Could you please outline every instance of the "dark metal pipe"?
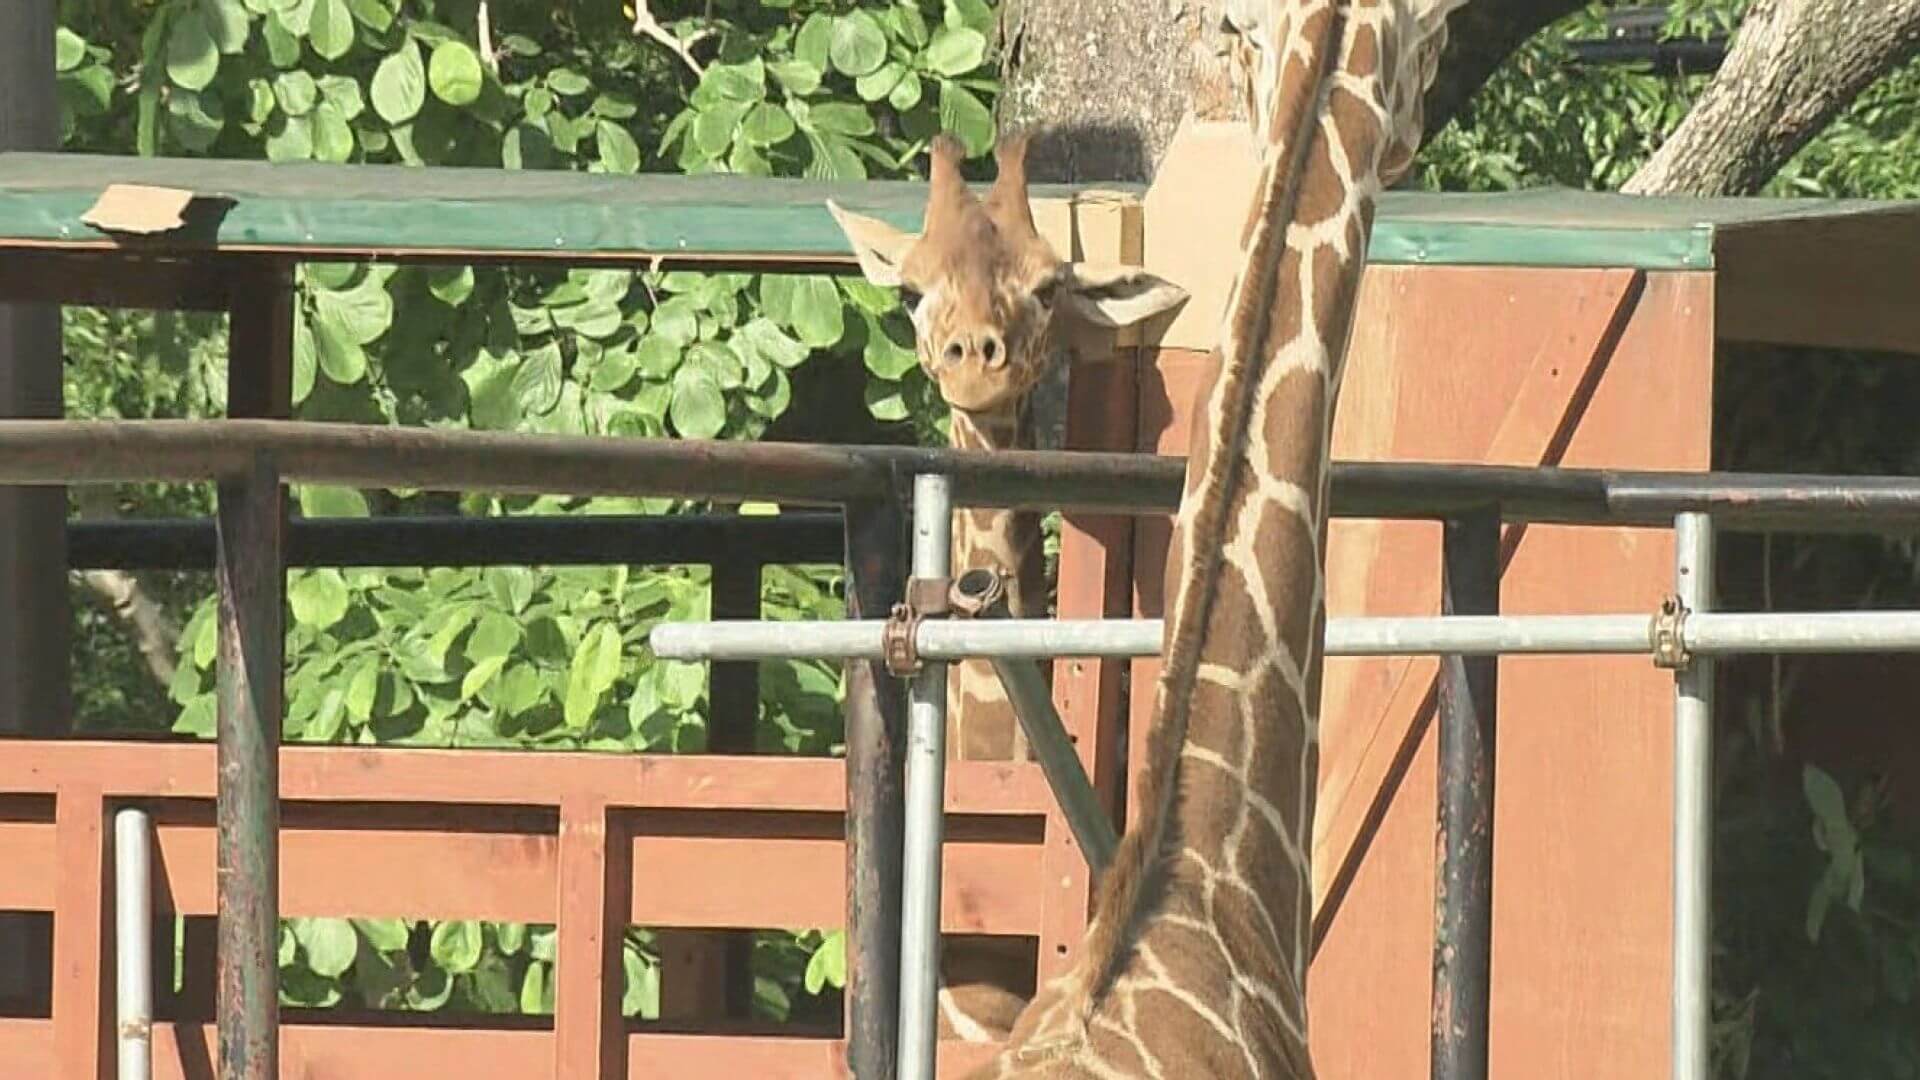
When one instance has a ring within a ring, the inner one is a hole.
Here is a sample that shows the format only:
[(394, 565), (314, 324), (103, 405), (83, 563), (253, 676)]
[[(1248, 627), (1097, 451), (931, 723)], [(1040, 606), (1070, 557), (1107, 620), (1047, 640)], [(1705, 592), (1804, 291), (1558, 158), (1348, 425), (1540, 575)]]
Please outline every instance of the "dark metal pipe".
[[(836, 511), (810, 510), (765, 517), (722, 514), (476, 518), (448, 516), (347, 519), (293, 519), (288, 526), (289, 567), (333, 566), (666, 565), (681, 563), (837, 563), (843, 556), (842, 516)], [(212, 521), (187, 519), (76, 521), (68, 524), (72, 566), (85, 569), (188, 570), (211, 568), (216, 551)]]
[[(0, 420), (0, 485), (204, 480), (245, 473), (253, 454), (271, 451), (287, 480), (353, 486), (524, 493), (645, 494), (716, 499), (769, 499), (806, 506), (889, 498), (907, 475), (950, 475), (960, 505), (1118, 512), (1166, 512), (1178, 506), (1184, 460), (1147, 454), (1040, 451), (961, 451), (927, 448), (549, 436), (281, 421), (68, 421)], [(1866, 532), (1920, 532), (1920, 478), (1630, 472), (1472, 465), (1341, 462), (1334, 465), (1334, 514), (1345, 517), (1438, 519), (1496, 504), (1507, 521), (1667, 528), (1679, 512), (1712, 512), (1718, 528)]]
[[(848, 1065), (854, 1080), (894, 1080), (897, 1059), (905, 802), (905, 683), (890, 676), (878, 661), (848, 660), (844, 669), (847, 687), (845, 717), (847, 812), (845, 823), (847, 872), (846, 939), (848, 981), (845, 1000)], [(899, 498), (853, 501), (846, 508), (847, 609), (849, 618), (882, 618), (902, 599), (907, 571), (906, 519)]]
[[(1486, 1080), (1488, 1061), (1493, 836), (1498, 656), (1442, 656), (1439, 685), (1439, 747), (1435, 921), (1431, 1031), (1431, 1074), (1434, 1080)], [(1499, 610), (1501, 521), (1498, 512), (1490, 507), (1446, 520), (1443, 535), (1443, 615), (1497, 615)]]
[(217, 784), (217, 1022), (220, 1080), (272, 1080), (278, 1069), (278, 756), (282, 719), (284, 648), (284, 500), (272, 459), (260, 454), (246, 475), (223, 480), (219, 487), (218, 523)]

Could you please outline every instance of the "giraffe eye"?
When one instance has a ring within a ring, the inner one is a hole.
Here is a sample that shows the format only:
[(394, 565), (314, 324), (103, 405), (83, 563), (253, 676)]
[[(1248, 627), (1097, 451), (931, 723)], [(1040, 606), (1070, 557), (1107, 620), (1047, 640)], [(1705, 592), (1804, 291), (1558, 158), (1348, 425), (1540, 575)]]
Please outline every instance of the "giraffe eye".
[(1052, 306), (1059, 283), (1059, 277), (1050, 277), (1038, 285), (1032, 292), (1033, 301), (1044, 307)]
[(902, 285), (898, 290), (901, 301), (909, 311), (917, 309), (923, 298), (920, 292), (908, 286)]

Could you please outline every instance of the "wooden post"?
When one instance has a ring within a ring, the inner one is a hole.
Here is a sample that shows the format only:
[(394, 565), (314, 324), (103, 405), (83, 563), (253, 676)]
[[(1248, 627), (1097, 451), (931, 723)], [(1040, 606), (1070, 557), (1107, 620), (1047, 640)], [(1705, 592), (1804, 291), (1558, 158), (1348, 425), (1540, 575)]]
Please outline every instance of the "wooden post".
[(631, 837), (625, 830), (611, 827), (607, 805), (595, 799), (579, 799), (562, 804), (559, 830), (560, 868), (555, 1011), (555, 1076), (586, 1080), (614, 1080), (628, 1076), (627, 1047), (622, 1006), (624, 991), (624, 931), (631, 914)]
[[(0, 488), (0, 734), (56, 735), (69, 727), (71, 707), (67, 677), (70, 625), (66, 575), (64, 488)], [(54, 69), (55, 0), (9, 0), (0, 6), (0, 150), (56, 150), (58, 135)], [(60, 315), (57, 305), (0, 304), (0, 418), (58, 418), (63, 414)], [(42, 998), (50, 991), (51, 939), (47, 920), (37, 914), (0, 917), (0, 998)]]

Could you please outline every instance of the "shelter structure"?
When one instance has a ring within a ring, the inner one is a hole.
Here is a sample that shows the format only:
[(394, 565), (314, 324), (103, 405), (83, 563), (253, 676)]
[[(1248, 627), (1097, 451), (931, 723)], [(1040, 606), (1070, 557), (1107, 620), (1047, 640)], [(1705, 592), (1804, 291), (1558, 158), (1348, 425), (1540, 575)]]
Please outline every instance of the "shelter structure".
[[(279, 752), (277, 913), (454, 917), (559, 923), (558, 1005), (550, 1024), (286, 1013), (277, 1051), (282, 1067), (374, 1077), (457, 1070), (535, 1077), (690, 1075), (816, 1076), (849, 1063), (864, 1077), (887, 1052), (890, 948), (898, 949), (898, 684), (879, 672), (851, 691), (848, 763), (721, 754), (632, 761), (591, 754), (293, 748)], [(1920, 314), (1903, 296), (1920, 250), (1920, 204), (1647, 200), (1585, 194), (1433, 195), (1404, 192), (1382, 200), (1334, 445), (1340, 459), (1695, 470), (1709, 465), (1715, 344), (1726, 339), (1920, 349)], [(913, 229), (924, 193), (918, 185), (556, 174), (0, 154), (0, 299), (224, 311), (231, 314), (230, 404), (236, 420), (288, 415), (294, 264), (341, 259), (846, 273), (855, 268), (824, 200)], [(1571, 1077), (1593, 1060), (1624, 1076), (1659, 1071), (1670, 1045), (1672, 680), (1629, 658), (1529, 658), (1501, 661), (1491, 1023), (1494, 1072)], [(1326, 1077), (1418, 1076), (1427, 1068), (1434, 919), (1434, 660), (1344, 659), (1329, 662), (1316, 862), (1319, 950), (1311, 978), (1316, 1054)], [(112, 1024), (112, 811), (137, 804), (153, 815), (155, 909), (200, 917), (216, 909), (213, 748), (70, 739), (15, 742), (0, 755), (0, 863), (0, 909), (54, 914), (46, 995), (0, 1009), (0, 1058), (29, 1075), (101, 1075)], [(1215, 254), (1236, 236), (1252, 161), (1236, 131), (1199, 124), (1182, 132), (1151, 189), (1036, 187), (1036, 221), (1064, 255), (1141, 263), (1194, 293), (1185, 310), (1136, 336), (1089, 348), (1069, 381), (1066, 446), (1179, 455), (1226, 282)], [(954, 763), (946, 791), (945, 930), (1030, 938), (1040, 979), (1062, 968), (1084, 932), (1090, 886), (1083, 860), (1035, 765)], [(623, 1021), (618, 937), (629, 924), (699, 932), (856, 922), (847, 1025), (768, 1034), (725, 1014), (725, 966), (698, 936), (662, 978), (664, 1023)], [(490, 460), (422, 436), (391, 453), (350, 451), (334, 432), (285, 453), (286, 471), (228, 487), (259, 513), (284, 478), (533, 490), (537, 487), (689, 491), (724, 456), (690, 445), (670, 469), (615, 475), (616, 459), (572, 441), (499, 441)], [(626, 521), (486, 552), (393, 541), (393, 560), (710, 562), (748, 598), (762, 564), (840, 558), (830, 526), (798, 517), (782, 525)], [(1500, 602), (1510, 611), (1653, 610), (1673, 581), (1674, 546), (1664, 529), (1507, 527)], [(1058, 612), (1068, 618), (1157, 614), (1166, 524), (1080, 507), (1067, 514), (1059, 557)], [(1339, 521), (1331, 537), (1329, 607), (1340, 615), (1435, 614), (1440, 602), (1438, 523)], [(1139, 762), (1154, 662), (1066, 658), (1055, 665), (1053, 699), (1091, 777), (1123, 819), (1128, 761)], [(878, 477), (840, 493), (855, 614), (882, 615), (904, 585), (900, 522)], [(187, 950), (186, 993), (161, 1000), (154, 1037), (156, 1077), (205, 1076), (215, 1041), (206, 939)], [(278, 610), (284, 567), (354, 561), (313, 522), (222, 559), (222, 577), (262, 611)], [(151, 536), (74, 526), (76, 559), (160, 559)], [(713, 682), (714, 729), (751, 730), (750, 665)], [(260, 760), (275, 760), (277, 686), (221, 726), (267, 732)], [(153, 477), (210, 476), (214, 450), (152, 466)], [(211, 528), (203, 522), (167, 558), (212, 564)], [(278, 662), (277, 638), (239, 639), (232, 655)], [(943, 1073), (983, 1059), (991, 1047), (944, 1046)], [(794, 454), (790, 496), (828, 460)], [(239, 425), (234, 439), (274, 441), (295, 429)], [(69, 460), (62, 476), (119, 476)]]

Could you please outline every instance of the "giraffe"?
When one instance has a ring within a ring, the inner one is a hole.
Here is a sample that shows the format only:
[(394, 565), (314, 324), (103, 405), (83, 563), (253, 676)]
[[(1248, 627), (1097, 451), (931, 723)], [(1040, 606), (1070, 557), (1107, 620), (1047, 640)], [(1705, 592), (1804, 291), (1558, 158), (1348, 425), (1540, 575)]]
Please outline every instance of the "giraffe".
[[(931, 145), (928, 197), (922, 232), (917, 237), (828, 203), (871, 283), (899, 287), (914, 324), (917, 356), (949, 407), (951, 446), (972, 451), (1035, 448), (1031, 393), (1065, 351), (1056, 325), (1072, 319), (1105, 328), (1127, 327), (1182, 303), (1186, 292), (1137, 268), (1065, 262), (1036, 230), (1028, 195), (1025, 156), (1030, 134), (1016, 131), (1000, 139), (995, 149), (998, 175), (984, 198), (975, 197), (960, 177), (961, 146), (948, 135), (937, 136)], [(1031, 949), (1005, 939), (960, 937), (944, 946), (939, 1000), (941, 1037), (975, 1041), (1003, 1041), (1027, 998), (1021, 984), (1031, 985)], [(1023, 618), (1047, 616), (1040, 515), (1030, 511), (964, 507), (955, 514), (952, 545), (954, 573), (988, 568), (1005, 575), (1010, 615)], [(949, 669), (947, 757), (962, 760), (1025, 760), (1028, 752), (1017, 718), (989, 661), (973, 660)]]
[(1166, 640), (1141, 808), (1100, 886), (1086, 941), (1068, 972), (1041, 989), (979, 1080), (1133, 1077), (1311, 1078), (1305, 989), (1311, 902), (1310, 845), (1316, 794), (1330, 435), (1344, 356), (1377, 193), (1409, 170), (1421, 133), (1421, 101), (1444, 45), (1446, 17), (1466, 0), (1227, 0), (1226, 13), (1263, 158), (1216, 354), (1217, 372), (1196, 402), (1186, 481), (1168, 558)]

